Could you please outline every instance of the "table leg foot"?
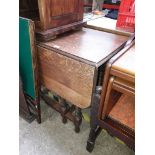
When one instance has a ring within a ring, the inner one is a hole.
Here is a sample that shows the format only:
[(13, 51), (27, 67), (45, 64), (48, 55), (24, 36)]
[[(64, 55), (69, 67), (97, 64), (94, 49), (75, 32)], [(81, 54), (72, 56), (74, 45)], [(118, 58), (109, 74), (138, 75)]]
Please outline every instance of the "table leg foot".
[(80, 127), (78, 126), (75, 127), (75, 132), (78, 133), (80, 132)]
[(93, 151), (94, 147), (94, 143), (88, 142), (87, 140), (87, 143), (86, 150), (91, 153)]
[(62, 121), (64, 125), (65, 124), (67, 123), (67, 118), (66, 117), (62, 117)]
[(88, 137), (87, 146), (86, 147), (87, 151), (92, 152), (94, 148), (95, 142), (97, 137), (100, 133), (102, 129), (98, 126), (96, 126), (96, 127), (90, 130), (89, 139)]

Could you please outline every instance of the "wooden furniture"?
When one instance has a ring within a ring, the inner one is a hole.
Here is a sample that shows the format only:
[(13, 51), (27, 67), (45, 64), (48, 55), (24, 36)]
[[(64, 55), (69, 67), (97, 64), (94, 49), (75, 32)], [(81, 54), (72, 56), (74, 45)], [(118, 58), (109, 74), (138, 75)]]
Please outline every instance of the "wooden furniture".
[(23, 92), (23, 90), (21, 78), (19, 80), (19, 112), (20, 116), (30, 123), (31, 122), (33, 121), (35, 117), (34, 116), (30, 111), (29, 107), (26, 101), (25, 96)]
[(36, 29), (36, 33), (37, 39), (44, 41), (49, 40), (57, 35), (73, 29), (78, 29), (82, 27), (84, 23), (83, 20), (83, 0), (56, 0), (20, 0), (20, 7), (19, 12), (20, 10), (20, 16), (32, 19), (35, 23)]
[(86, 25), (84, 26), (87, 28), (89, 28), (97, 30), (111, 33), (116, 34), (127, 36), (130, 36), (134, 34), (130, 32), (126, 32), (122, 30), (118, 30), (116, 27), (117, 20), (112, 19), (105, 17), (99, 17), (101, 18), (96, 18), (98, 19), (88, 21)]
[(38, 69), (38, 62), (37, 57), (35, 40), (34, 35), (34, 22), (31, 20), (25, 18), (21, 18), (20, 16), (19, 21), (19, 68), (21, 79), (23, 83), (23, 90), (25, 98), (31, 113), (33, 113), (36, 117), (39, 124), (41, 121), (40, 107), (39, 92), (39, 88)]
[[(81, 120), (81, 109), (86, 108), (90, 106), (92, 102), (92, 94), (95, 90), (96, 85), (99, 85), (102, 81), (103, 72), (105, 65), (106, 61), (108, 60), (124, 47), (124, 45), (128, 38), (127, 37), (94, 30), (90, 29), (83, 28), (83, 30), (75, 32), (70, 32), (66, 34), (60, 36), (56, 39), (45, 43), (43, 42), (38, 42), (37, 46), (38, 50), (39, 61), (40, 71), (39, 70), (41, 82), (44, 87), (51, 91), (55, 94), (61, 97), (59, 101), (59, 105), (61, 105), (61, 109), (58, 105), (56, 109), (56, 104), (49, 103), (49, 99), (47, 102), (58, 111), (60, 112), (63, 117), (63, 121), (65, 119), (67, 111), (69, 111), (68, 106), (67, 107), (68, 102), (75, 106), (70, 109), (75, 109), (74, 113), (75, 113), (77, 120)], [(75, 130), (79, 132), (79, 123)], [(72, 119), (68, 117), (71, 121)]]
[(134, 58), (134, 53), (135, 55), (134, 48), (135, 50), (134, 44), (134, 40), (128, 44), (126, 44), (125, 48), (109, 60), (107, 64), (103, 84), (103, 88), (99, 87), (96, 87), (96, 91), (94, 94), (94, 102), (91, 109), (91, 129), (87, 143), (87, 149), (90, 153), (93, 149), (95, 144), (95, 141), (100, 132), (102, 128), (106, 129), (110, 134), (115, 136), (119, 138), (127, 144), (130, 148), (134, 149), (135, 141), (134, 122), (135, 118), (134, 114), (135, 110), (134, 104), (135, 100), (135, 81)]

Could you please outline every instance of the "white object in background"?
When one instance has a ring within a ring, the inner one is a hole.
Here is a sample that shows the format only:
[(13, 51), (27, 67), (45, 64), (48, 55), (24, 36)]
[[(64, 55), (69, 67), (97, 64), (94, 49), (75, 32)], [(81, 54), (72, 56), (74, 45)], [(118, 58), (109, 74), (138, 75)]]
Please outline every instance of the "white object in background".
[(104, 12), (105, 16), (106, 15), (108, 14), (110, 10), (109, 9), (105, 9)]
[(116, 0), (112, 0), (112, 3), (116, 3), (118, 1)]

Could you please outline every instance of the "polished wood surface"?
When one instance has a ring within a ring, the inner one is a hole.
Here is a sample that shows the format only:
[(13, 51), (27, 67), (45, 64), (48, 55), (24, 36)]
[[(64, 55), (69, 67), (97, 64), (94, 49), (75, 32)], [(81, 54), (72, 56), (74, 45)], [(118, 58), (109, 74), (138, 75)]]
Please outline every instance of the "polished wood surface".
[[(114, 56), (108, 61), (106, 66), (105, 75), (103, 79), (103, 90), (104, 90), (101, 95), (100, 105), (99, 112), (99, 116), (102, 120), (103, 117), (105, 117), (106, 109), (107, 108), (104, 103), (107, 91), (108, 91), (108, 87), (110, 87), (107, 85), (112, 85), (110, 86), (111, 88), (116, 77), (126, 82), (132, 83), (133, 86), (135, 81), (135, 80), (133, 75), (127, 74), (123, 72), (113, 69), (112, 66), (117, 60), (126, 53), (134, 46), (134, 41), (130, 44), (132, 45), (128, 45), (118, 53)], [(119, 88), (119, 89), (122, 88), (122, 84)], [(112, 82), (110, 80), (111, 78)], [(128, 85), (127, 83), (126, 87)]]
[(127, 74), (130, 74), (134, 76), (135, 74), (135, 45), (131, 47), (128, 51), (129, 52), (127, 52), (122, 56), (115, 62), (113, 63), (112, 68), (113, 69), (117, 70), (121, 72), (123, 72)]
[(135, 83), (129, 81), (116, 77), (115, 77), (113, 82), (113, 86), (112, 86), (114, 90), (115, 90), (122, 93), (126, 94), (130, 96), (134, 96), (135, 94)]
[[(135, 95), (135, 83), (134, 78), (135, 72), (134, 67), (135, 67), (134, 63), (135, 53), (135, 46), (133, 45), (125, 52), (122, 55), (118, 54), (118, 56), (116, 55), (112, 62), (110, 60), (109, 62), (111, 63), (109, 71), (109, 66), (108, 66), (106, 71), (109, 72), (109, 77), (107, 81), (108, 84), (107, 85), (106, 92), (102, 93), (106, 95), (103, 95), (104, 97), (100, 103), (103, 107), (102, 112), (102, 118), (100, 119), (105, 119), (105, 117), (111, 117), (118, 123), (122, 123), (120, 124), (124, 125), (129, 128), (134, 129), (134, 122), (135, 114), (134, 116), (135, 109), (134, 111), (135, 99), (134, 101)], [(122, 96), (121, 98), (118, 102), (117, 101), (110, 112), (109, 112), (108, 108), (109, 106), (111, 107), (110, 99), (110, 95), (113, 89), (124, 94)]]
[(82, 21), (83, 17), (83, 0), (40, 0), (20, 0), (19, 3), (20, 4), (19, 6), (20, 16), (29, 18), (34, 20), (37, 27), (43, 30), (45, 30), (53, 28), (58, 27), (72, 23), (79, 21)]
[[(134, 61), (134, 56), (135, 50), (134, 52), (135, 47), (133, 44), (130, 48), (121, 55), (119, 54), (121, 53), (116, 54), (112, 59), (112, 62), (110, 59), (109, 62), (107, 65), (105, 77), (104, 76), (103, 89), (106, 90), (102, 92), (102, 95), (100, 103), (100, 113), (101, 119), (104, 119), (106, 117), (109, 104), (109, 100), (110, 94), (113, 88), (119, 92), (126, 94), (130, 96), (134, 96), (135, 94), (135, 86)], [(126, 65), (127, 64), (129, 65)]]
[(128, 37), (118, 35), (104, 32), (94, 30), (85, 28), (83, 28), (83, 30), (77, 32), (71, 33), (66, 34), (57, 38), (54, 40), (44, 43), (40, 42), (39, 45), (48, 49), (56, 49), (58, 52), (73, 58), (75, 59), (79, 59), (81, 61), (91, 63), (92, 65), (96, 65), (102, 61), (101, 65), (102, 64), (109, 58), (113, 55), (115, 54), (115, 50), (121, 46), (128, 38)]
[(125, 126), (134, 130), (135, 128), (135, 106), (134, 101), (135, 103), (135, 98), (127, 95), (123, 94), (116, 104), (114, 105), (112, 109), (108, 115), (108, 117), (109, 117), (114, 120), (123, 125), (125, 125)]
[(82, 28), (86, 23), (83, 21), (80, 21), (76, 22), (62, 26), (54, 28), (53, 28), (43, 31), (41, 29), (37, 29), (36, 32), (36, 39), (39, 41), (46, 42), (50, 40), (52, 40), (59, 36), (59, 35), (69, 31), (77, 31), (82, 29)]
[(36, 32), (36, 39), (40, 41), (45, 41), (53, 39), (55, 37), (60, 34), (64, 33), (68, 31), (80, 29), (85, 23), (83, 20), (83, 11), (84, 13), (83, 4), (83, 0), (32, 0), (20, 0), (19, 3), (19, 16), (31, 19), (35, 22)]
[(48, 29), (52, 28), (57, 27), (68, 24), (78, 21), (79, 21), (83, 19), (83, 0), (65, 0), (61, 1), (55, 0), (38, 0), (39, 7), (40, 13), (40, 17), (43, 29)]
[(89, 106), (90, 106), (91, 100), (92, 91), (93, 87), (93, 83), (95, 67), (89, 65), (79, 61), (70, 58), (57, 53), (51, 50), (38, 46), (39, 59), (40, 65), (40, 77), (43, 85), (50, 90), (51, 90), (65, 99), (73, 104), (74, 104), (81, 108), (85, 108)]

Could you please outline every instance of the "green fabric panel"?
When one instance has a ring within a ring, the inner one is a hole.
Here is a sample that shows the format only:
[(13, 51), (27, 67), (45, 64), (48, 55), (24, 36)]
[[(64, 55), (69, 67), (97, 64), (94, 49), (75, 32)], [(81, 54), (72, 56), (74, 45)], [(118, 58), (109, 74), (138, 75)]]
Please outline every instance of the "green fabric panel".
[(31, 47), (30, 42), (29, 25), (29, 19), (19, 18), (19, 67), (20, 75), (22, 79), (23, 84), (23, 88), (25, 92), (26, 93), (34, 99), (36, 98), (35, 93), (34, 78), (33, 74), (34, 75), (32, 67), (32, 62)]

